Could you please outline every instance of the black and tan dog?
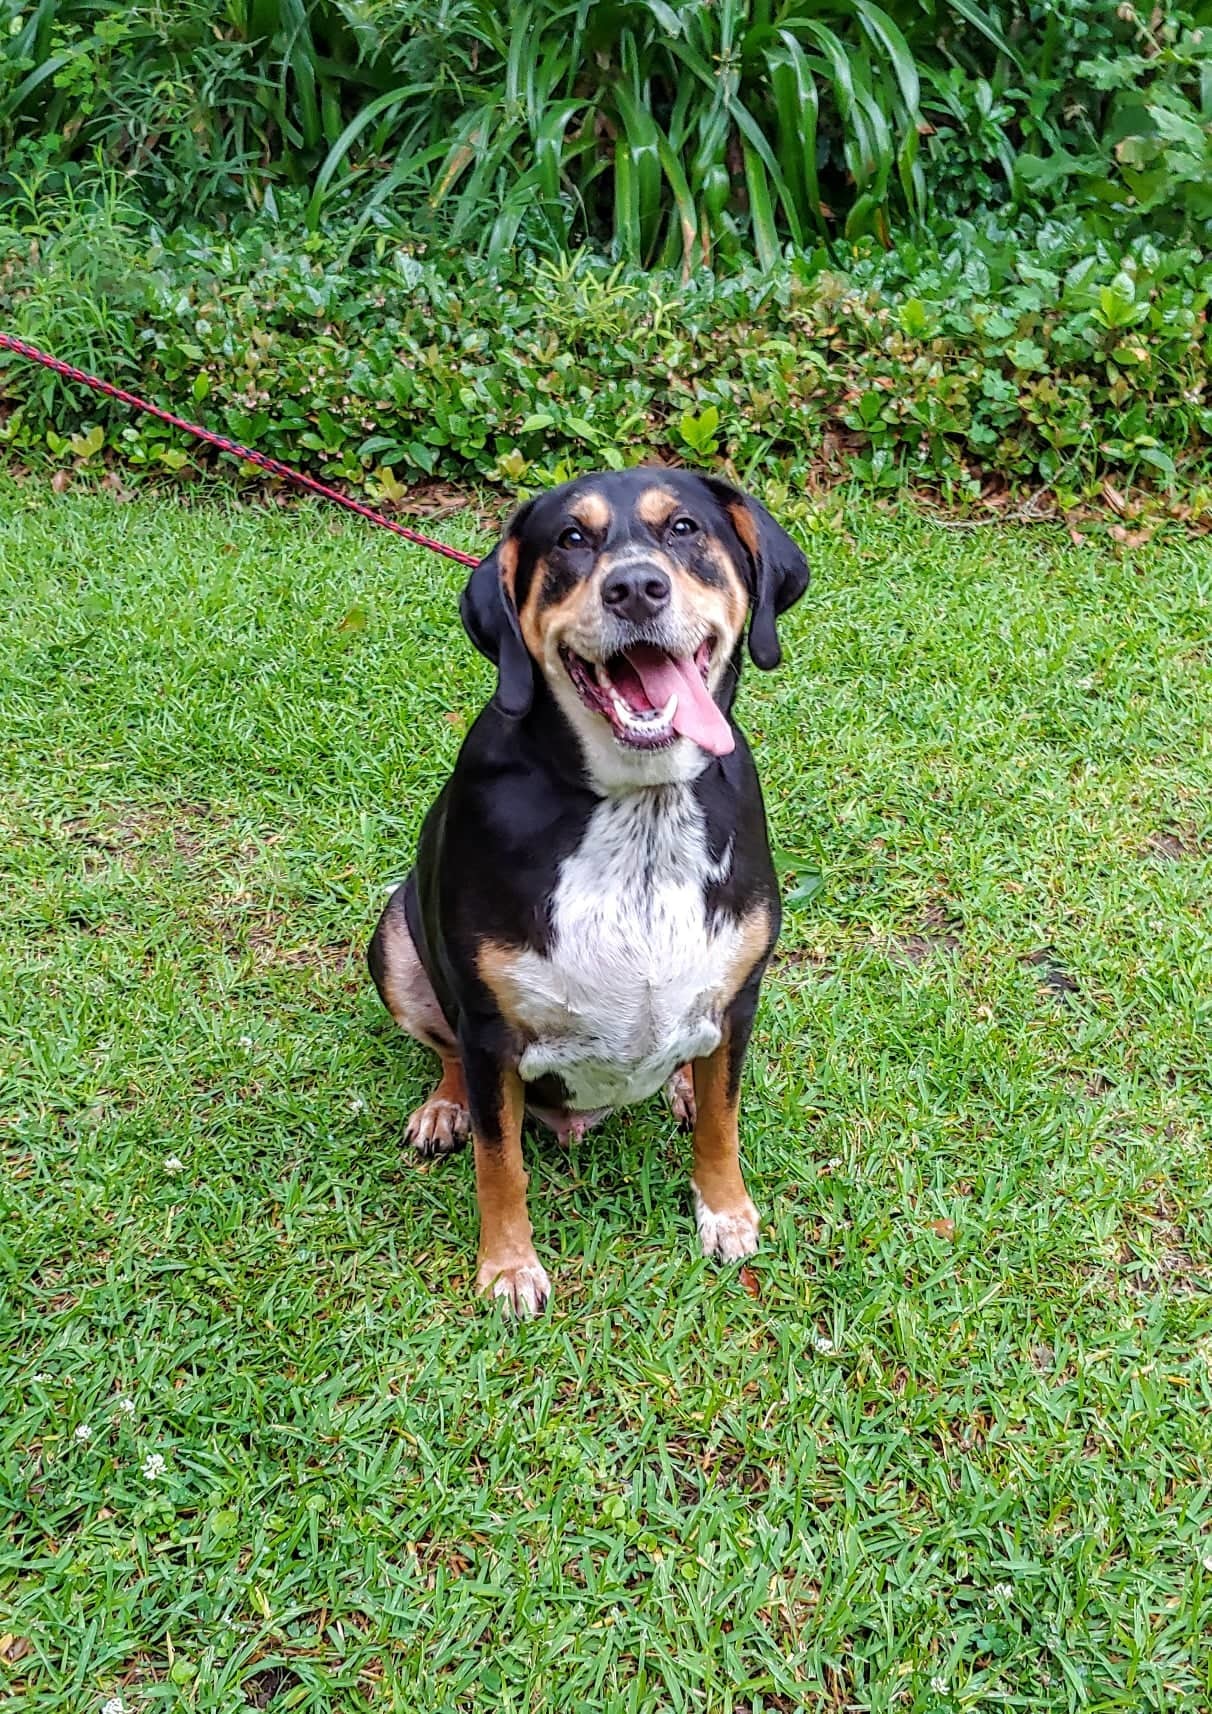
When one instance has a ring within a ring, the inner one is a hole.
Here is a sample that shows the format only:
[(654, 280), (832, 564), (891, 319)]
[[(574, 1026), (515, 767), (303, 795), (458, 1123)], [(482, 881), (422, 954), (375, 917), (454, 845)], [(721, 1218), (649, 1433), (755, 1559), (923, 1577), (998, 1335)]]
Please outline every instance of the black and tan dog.
[(388, 901), (369, 948), (370, 972), (393, 1018), (442, 1057), (439, 1087), (409, 1121), (408, 1136), (422, 1154), (446, 1153), (473, 1135), (480, 1228), (478, 1286), (522, 1314), (544, 1304), (551, 1286), (532, 1244), (520, 1134), (527, 1109), (567, 1137), (614, 1107), (646, 1098), (665, 1085), (678, 1119), (693, 1127), (693, 1192), (703, 1252), (732, 1260), (754, 1252), (759, 1226), (738, 1162), (738, 1089), (761, 979), (779, 929), (780, 910), (757, 775), (745, 739), (731, 720), (745, 630), (755, 665), (770, 670), (781, 660), (775, 618), (803, 593), (809, 577), (804, 555), (762, 507), (722, 481), (681, 471), (637, 469), (577, 480), (524, 504), (465, 587), (461, 614), (474, 645), (498, 666), (497, 692), (475, 722), (422, 830), (415, 869)]

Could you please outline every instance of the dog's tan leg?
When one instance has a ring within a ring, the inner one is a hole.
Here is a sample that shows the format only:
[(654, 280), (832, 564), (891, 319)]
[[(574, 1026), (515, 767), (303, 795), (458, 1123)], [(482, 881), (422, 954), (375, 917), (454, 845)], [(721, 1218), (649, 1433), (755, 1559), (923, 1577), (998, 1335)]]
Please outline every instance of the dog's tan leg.
[(693, 1063), (696, 1111), (693, 1140), (694, 1169), (692, 1181), (697, 1225), (703, 1253), (729, 1262), (752, 1254), (758, 1246), (758, 1214), (746, 1190), (739, 1163), (739, 1088), (740, 1068), (726, 1035), (712, 1055)]
[(541, 1310), (551, 1294), (550, 1281), (535, 1252), (526, 1198), (527, 1177), (523, 1163), (521, 1138), (524, 1104), (522, 1082), (513, 1068), (490, 1068), (477, 1063), (472, 1083), (473, 1138), (480, 1223), (477, 1287), (481, 1293), (500, 1299), (506, 1312), (525, 1317)]

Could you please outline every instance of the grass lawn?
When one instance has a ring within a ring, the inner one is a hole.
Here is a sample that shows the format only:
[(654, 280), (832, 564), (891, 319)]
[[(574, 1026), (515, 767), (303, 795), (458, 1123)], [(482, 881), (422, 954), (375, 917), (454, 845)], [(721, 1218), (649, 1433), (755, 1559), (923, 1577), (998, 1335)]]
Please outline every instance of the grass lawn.
[(793, 901), (750, 1058), (742, 1129), (750, 1187), (766, 1219), (764, 1246), (746, 1273), (696, 1257), (685, 1141), (657, 1101), (608, 1123), (567, 1154), (551, 1140), (530, 1146), (535, 1237), (558, 1294), (546, 1318), (510, 1326), (471, 1297), (476, 1220), (470, 1154), (418, 1169), (399, 1143), (432, 1065), (389, 1024), (365, 976), (362, 946), (490, 677), (457, 624), (458, 568), (332, 514), (53, 494), (0, 488), (0, 860), (3, 1188), (0, 1233), (0, 1704), (32, 1714), (128, 1709), (842, 1711), (1212, 1709), (1212, 662), (1212, 554), (1180, 538), (1123, 554), (1042, 530), (950, 530), (855, 503), (847, 527), (811, 533), (816, 582), (787, 625), (787, 667), (741, 692)]

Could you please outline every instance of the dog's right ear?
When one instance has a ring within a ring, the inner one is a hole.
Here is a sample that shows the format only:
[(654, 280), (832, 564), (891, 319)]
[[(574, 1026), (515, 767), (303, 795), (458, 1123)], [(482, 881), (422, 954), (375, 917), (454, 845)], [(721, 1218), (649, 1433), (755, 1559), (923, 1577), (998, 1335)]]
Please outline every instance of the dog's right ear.
[(460, 611), (465, 628), (476, 649), (497, 666), (498, 682), (494, 700), (501, 713), (516, 720), (525, 716), (531, 708), (534, 688), (534, 664), (522, 636), (513, 594), (513, 583), (519, 553), (517, 530), (530, 506), (525, 506), (513, 517), (500, 543), (474, 568), (461, 596)]

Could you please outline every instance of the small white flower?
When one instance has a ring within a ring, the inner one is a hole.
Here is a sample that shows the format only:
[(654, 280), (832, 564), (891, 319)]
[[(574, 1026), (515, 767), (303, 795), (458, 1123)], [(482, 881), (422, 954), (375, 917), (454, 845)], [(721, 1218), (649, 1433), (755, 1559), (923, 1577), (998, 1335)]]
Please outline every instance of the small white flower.
[(160, 1453), (152, 1453), (146, 1457), (141, 1472), (146, 1480), (155, 1480), (166, 1472), (166, 1460)]
[(87, 1423), (82, 1423), (75, 1428), (74, 1436), (77, 1441), (85, 1442), (91, 1439), (92, 1433), (91, 1427)]
[(123, 1414), (128, 1415), (133, 1414), (137, 1408), (134, 1399), (128, 1397), (124, 1397), (118, 1401), (117, 1409)]
[(132, 1714), (120, 1696), (116, 1696), (103, 1703), (100, 1714)]
[(830, 1338), (823, 1336), (813, 1336), (810, 1341), (812, 1347), (818, 1354), (832, 1354), (835, 1350), (835, 1344)]
[(239, 1038), (238, 1045), (243, 1051), (251, 1051), (254, 1045), (253, 1040), (250, 1036), (244, 1035)]
[(994, 1585), (992, 1592), (994, 1597), (1001, 1599), (1010, 1599), (1013, 1594), (1013, 1585), (1008, 1582), (1001, 1582)]
[(364, 1099), (360, 1097), (353, 1097), (349, 1103), (351, 1111), (356, 1114), (364, 1111), (366, 1107), (366, 1103)]
[(184, 1163), (177, 1155), (173, 1154), (164, 1158), (163, 1167), (166, 1172), (173, 1174), (180, 1172), (184, 1170)]
[(940, 1675), (936, 1675), (930, 1679), (930, 1689), (937, 1694), (943, 1695), (947, 1693), (948, 1689), (948, 1684), (946, 1679)]
[(48, 1384), (52, 1382), (54, 1378), (51, 1374), (39, 1371), (32, 1376), (33, 1383)]

